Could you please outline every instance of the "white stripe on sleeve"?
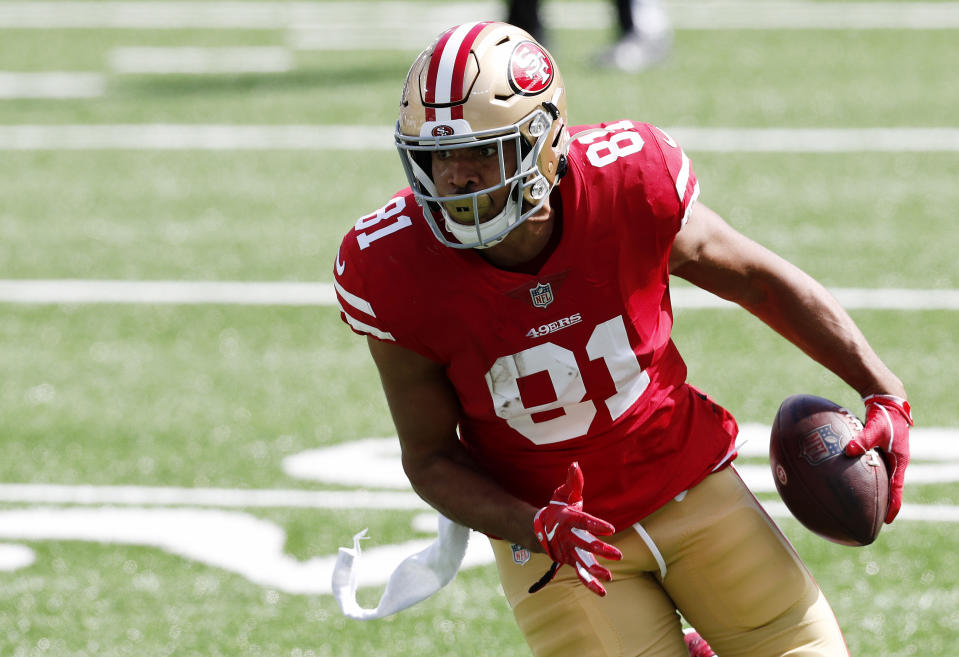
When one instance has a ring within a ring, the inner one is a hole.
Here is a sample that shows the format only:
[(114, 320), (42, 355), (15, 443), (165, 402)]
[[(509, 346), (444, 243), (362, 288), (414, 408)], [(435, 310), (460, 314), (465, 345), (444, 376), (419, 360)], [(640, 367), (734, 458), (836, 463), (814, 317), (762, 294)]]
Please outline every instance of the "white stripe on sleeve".
[(347, 310), (343, 308), (342, 304), (338, 304), (344, 317), (349, 325), (358, 332), (371, 335), (382, 340), (391, 341), (395, 341), (394, 337), (391, 333), (383, 331), (366, 323), (360, 321), (351, 316)]
[(681, 168), (676, 180), (676, 190), (681, 204), (684, 199), (686, 187), (687, 185), (690, 173), (690, 162), (688, 157), (682, 149), (681, 152), (682, 161)]
[(334, 279), (334, 287), (337, 292), (349, 305), (363, 313), (372, 317), (376, 317), (371, 305), (369, 302), (347, 291), (338, 281)]

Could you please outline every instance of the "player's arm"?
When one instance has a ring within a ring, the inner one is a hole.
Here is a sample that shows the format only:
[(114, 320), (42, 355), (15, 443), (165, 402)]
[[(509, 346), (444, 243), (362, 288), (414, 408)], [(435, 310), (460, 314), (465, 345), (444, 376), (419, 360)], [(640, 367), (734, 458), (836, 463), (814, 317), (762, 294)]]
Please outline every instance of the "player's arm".
[(543, 551), (533, 529), (533, 518), (538, 509), (512, 496), (477, 468), (458, 439), (456, 431), (460, 409), (459, 402), (442, 366), (415, 352), (397, 345), (368, 338), (369, 348), (377, 367), (401, 445), (403, 467), (414, 489), (422, 498), (448, 518), (458, 523), (537, 551)]
[(670, 257), (670, 272), (720, 297), (739, 304), (838, 376), (865, 397), (874, 394), (885, 394), (905, 398), (906, 393), (902, 382), (880, 359), (849, 315), (832, 295), (818, 282), (797, 267), (733, 229), (717, 214), (699, 202), (692, 209), (690, 219), (675, 238)]
[(740, 304), (859, 392), (866, 406), (865, 429), (844, 448), (847, 455), (856, 456), (873, 447), (881, 448), (890, 474), (890, 503), (884, 521), (891, 523), (901, 508), (905, 471), (909, 461), (909, 428), (913, 423), (904, 385), (879, 358), (848, 314), (831, 294), (818, 282), (795, 266), (732, 229), (714, 212), (702, 205), (696, 205), (688, 222), (675, 239), (670, 258), (670, 272), (724, 298)]

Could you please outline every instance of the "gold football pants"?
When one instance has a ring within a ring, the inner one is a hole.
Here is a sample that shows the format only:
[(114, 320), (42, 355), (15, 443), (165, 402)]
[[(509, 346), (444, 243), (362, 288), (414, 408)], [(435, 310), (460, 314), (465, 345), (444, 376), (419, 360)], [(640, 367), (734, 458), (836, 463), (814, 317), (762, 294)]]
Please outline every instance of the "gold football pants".
[(547, 587), (532, 595), (527, 590), (548, 568), (551, 561), (545, 554), (515, 555), (508, 542), (492, 540), (502, 585), (521, 629), (535, 657), (689, 657), (683, 641), (679, 612), (709, 643), (720, 657), (847, 657), (849, 653), (833, 613), (815, 581), (788, 542), (761, 507), (731, 466), (711, 475), (680, 499), (671, 501), (630, 528), (619, 532), (607, 540), (623, 552), (622, 562), (602, 561), (614, 574), (604, 599), (594, 595), (580, 583), (571, 566), (563, 566)]

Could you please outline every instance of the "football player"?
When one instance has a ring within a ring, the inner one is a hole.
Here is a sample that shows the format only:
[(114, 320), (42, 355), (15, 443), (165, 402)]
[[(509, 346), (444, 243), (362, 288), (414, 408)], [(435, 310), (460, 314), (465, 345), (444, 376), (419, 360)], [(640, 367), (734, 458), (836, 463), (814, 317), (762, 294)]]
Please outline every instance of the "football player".
[(845, 311), (820, 283), (735, 230), (697, 199), (700, 187), (688, 156), (671, 136), (647, 123), (622, 119), (594, 125), (571, 125), (567, 118), (567, 89), (553, 57), (524, 30), (499, 22), (476, 22), (450, 28), (417, 57), (404, 85), (394, 138), (410, 185), (348, 230), (335, 259), (335, 285), (344, 321), (367, 339), (399, 437), (404, 470), (417, 493), (446, 517), (490, 536), (505, 596), (535, 656), (631, 655), (682, 657), (688, 654), (679, 613), (724, 657), (797, 654), (835, 657), (848, 654), (837, 622), (817, 583), (731, 466), (738, 426), (730, 413), (686, 380), (686, 366), (671, 338), (670, 275), (678, 276), (745, 308), (844, 380), (867, 401), (867, 426), (849, 449), (880, 447), (896, 469), (887, 522), (898, 512), (911, 423), (904, 385), (882, 362)]

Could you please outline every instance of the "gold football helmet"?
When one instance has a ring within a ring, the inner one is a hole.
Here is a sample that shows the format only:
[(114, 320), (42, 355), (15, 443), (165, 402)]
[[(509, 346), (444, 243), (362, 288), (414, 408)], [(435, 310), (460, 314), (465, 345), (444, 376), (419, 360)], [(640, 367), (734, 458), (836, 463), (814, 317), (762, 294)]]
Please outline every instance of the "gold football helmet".
[[(565, 170), (569, 139), (564, 81), (551, 55), (525, 31), (502, 22), (474, 22), (448, 29), (413, 62), (404, 86), (395, 139), (409, 183), (437, 239), (453, 248), (486, 248), (502, 241), (508, 232), (539, 210)], [(453, 196), (439, 196), (431, 174), (432, 152), (493, 145), (498, 149), (500, 182), (492, 187)], [(509, 191), (506, 207), (494, 217), (486, 217), (491, 204), (489, 193), (506, 187)], [(503, 145), (511, 141), (515, 143), (516, 162), (515, 173), (508, 176)]]

